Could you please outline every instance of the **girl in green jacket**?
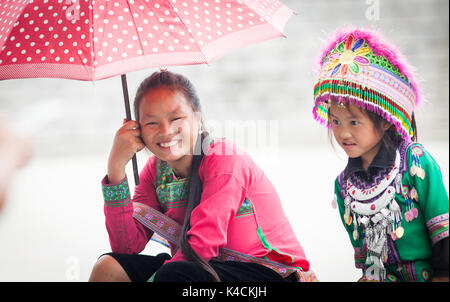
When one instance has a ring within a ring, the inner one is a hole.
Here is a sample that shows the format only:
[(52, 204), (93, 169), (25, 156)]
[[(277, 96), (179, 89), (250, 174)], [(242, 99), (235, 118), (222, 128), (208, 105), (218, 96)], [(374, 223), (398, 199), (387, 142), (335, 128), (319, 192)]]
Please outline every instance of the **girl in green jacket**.
[(448, 223), (449, 201), (439, 166), (423, 146), (415, 142), (417, 134), (413, 109), (421, 102), (420, 91), (408, 64), (399, 51), (373, 31), (358, 29), (347, 29), (338, 32), (322, 52), (318, 79), (314, 88), (315, 105), (313, 111), (316, 120), (328, 126), (338, 144), (348, 155), (348, 164), (335, 180), (335, 199), (345, 228), (349, 235), (354, 251), (356, 267), (362, 269), (363, 275), (359, 281), (448, 281)]

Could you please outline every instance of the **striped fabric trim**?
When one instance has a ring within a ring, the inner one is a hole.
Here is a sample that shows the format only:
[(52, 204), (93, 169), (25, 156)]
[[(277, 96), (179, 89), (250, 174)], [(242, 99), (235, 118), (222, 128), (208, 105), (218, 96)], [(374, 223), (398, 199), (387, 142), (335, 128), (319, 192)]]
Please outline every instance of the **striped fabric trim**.
[(134, 211), (133, 213), (133, 217), (145, 226), (154, 232), (159, 234), (163, 238), (175, 245), (178, 243), (176, 239), (180, 237), (181, 227), (177, 222), (157, 211), (146, 205), (137, 202), (133, 202)]
[(169, 202), (165, 203), (164, 206), (166, 210), (171, 208), (175, 208), (186, 207), (187, 205), (187, 200), (181, 200), (183, 201), (179, 201)]
[(156, 242), (168, 248), (170, 248), (170, 246), (168, 242), (165, 238), (161, 236), (156, 233), (154, 233), (151, 238), (151, 242), (152, 241)]
[(110, 202), (105, 200), (105, 202), (104, 204), (109, 207), (123, 207), (127, 205), (131, 200), (131, 198), (129, 197), (124, 200), (120, 202)]
[(410, 119), (409, 114), (401, 105), (396, 103), (391, 96), (377, 92), (376, 90), (370, 88), (366, 88), (366, 90), (361, 89), (361, 84), (353, 82), (342, 80), (329, 79), (325, 79), (320, 82), (316, 84), (314, 91), (315, 99), (320, 92), (322, 95), (326, 93), (342, 95), (343, 96), (353, 96), (361, 100), (368, 102), (372, 101), (375, 104), (383, 108), (392, 113), (394, 113), (399, 116), (404, 120), (408, 122), (407, 126), (411, 127), (410, 126)]
[(362, 84), (357, 81), (346, 80), (342, 79), (323, 78), (314, 85), (314, 96), (315, 104), (313, 110), (313, 114), (315, 119), (322, 124), (328, 125), (328, 104), (330, 100), (336, 100), (340, 102), (350, 102), (362, 108), (373, 112), (383, 117), (390, 122), (395, 124), (398, 132), (408, 141), (413, 132), (411, 125), (411, 115), (408, 110), (403, 107), (400, 103), (396, 102), (396, 99), (369, 86)]
[(265, 266), (275, 271), (281, 275), (286, 278), (291, 274), (294, 273), (298, 282), (319, 282), (318, 278), (312, 270), (307, 271), (303, 271), (301, 267), (292, 267), (284, 264), (278, 263), (268, 259), (260, 258), (248, 255), (235, 251), (225, 248), (221, 248), (218, 256), (214, 258), (224, 261), (235, 261), (255, 263)]
[(361, 248), (356, 248), (355, 246), (354, 251), (355, 267), (359, 269), (363, 269), (367, 266), (365, 265), (366, 259), (366, 250)]
[(126, 206), (131, 200), (128, 182), (126, 177), (118, 184), (111, 185), (106, 183), (105, 179), (102, 183), (102, 188), (104, 200), (105, 205), (109, 207), (121, 207)]
[(402, 264), (401, 267), (400, 273), (402, 274), (404, 280), (406, 280), (409, 282), (417, 282), (416, 270), (414, 261), (409, 261)]
[(449, 215), (450, 214), (447, 213), (434, 217), (427, 222), (426, 225), (428, 229), (431, 240), (433, 245), (437, 243), (439, 241), (445, 238), (449, 237)]

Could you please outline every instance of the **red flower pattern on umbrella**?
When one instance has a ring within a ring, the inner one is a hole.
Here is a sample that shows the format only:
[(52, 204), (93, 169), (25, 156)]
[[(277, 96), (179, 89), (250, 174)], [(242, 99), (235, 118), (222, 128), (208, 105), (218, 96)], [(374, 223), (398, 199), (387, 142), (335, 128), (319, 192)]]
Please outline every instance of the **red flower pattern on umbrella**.
[(329, 59), (330, 61), (326, 67), (328, 71), (332, 70), (331, 76), (333, 76), (339, 72), (340, 72), (341, 76), (346, 76), (349, 70), (355, 75), (359, 73), (361, 65), (366, 65), (370, 64), (370, 60), (366, 56), (372, 52), (371, 48), (366, 46), (362, 47), (365, 43), (365, 39), (360, 39), (356, 40), (351, 34), (347, 39), (347, 40), (339, 44), (339, 45), (334, 52), (330, 54)]

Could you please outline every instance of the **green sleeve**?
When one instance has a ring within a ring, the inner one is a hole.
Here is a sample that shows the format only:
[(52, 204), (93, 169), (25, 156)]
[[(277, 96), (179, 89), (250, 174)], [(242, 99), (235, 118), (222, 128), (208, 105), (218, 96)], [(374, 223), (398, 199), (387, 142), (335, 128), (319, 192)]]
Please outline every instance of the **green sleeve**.
[(344, 202), (343, 200), (340, 193), (341, 193), (341, 188), (339, 184), (338, 179), (336, 179), (335, 182), (335, 192), (334, 190), (335, 196), (335, 200), (340, 214), (341, 222), (342, 222), (345, 227), (346, 225), (343, 217), (345, 210)]
[(449, 201), (448, 194), (443, 182), (441, 169), (429, 152), (424, 149), (421, 145), (415, 144), (408, 149), (408, 176), (412, 177), (411, 181), (417, 193), (418, 201), (419, 206), (423, 214), (431, 241), (433, 245), (439, 241), (447, 237), (449, 232), (448, 225)]
[(126, 176), (122, 179), (120, 183), (116, 184), (109, 184), (107, 176), (105, 176), (102, 181), (102, 189), (104, 200), (105, 206), (110, 207), (125, 207), (131, 200), (130, 192), (127, 178)]

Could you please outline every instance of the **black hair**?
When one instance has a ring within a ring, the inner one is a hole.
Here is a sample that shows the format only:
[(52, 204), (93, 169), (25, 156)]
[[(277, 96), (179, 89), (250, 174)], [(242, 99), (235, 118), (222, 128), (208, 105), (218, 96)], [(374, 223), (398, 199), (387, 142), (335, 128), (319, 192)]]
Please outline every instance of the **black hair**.
[(194, 112), (201, 112), (201, 105), (194, 86), (187, 78), (179, 74), (173, 73), (166, 70), (162, 70), (154, 73), (142, 81), (137, 90), (136, 95), (134, 101), (134, 111), (136, 120), (139, 121), (139, 108), (142, 98), (149, 90), (164, 87), (170, 90), (174, 91), (178, 91), (184, 94), (185, 98), (189, 101), (192, 108)]
[(185, 217), (180, 237), (180, 247), (183, 254), (186, 258), (195, 262), (202, 266), (202, 268), (210, 273), (215, 281), (220, 281), (219, 277), (212, 266), (195, 251), (190, 244), (187, 237), (187, 233), (191, 227), (190, 220), (192, 211), (199, 205), (203, 189), (201, 180), (199, 174), (199, 168), (204, 154), (202, 146), (205, 140), (209, 140), (208, 134), (204, 132), (197, 138), (196, 145), (196, 150), (200, 150), (200, 152), (194, 152), (191, 168), (187, 207)]

